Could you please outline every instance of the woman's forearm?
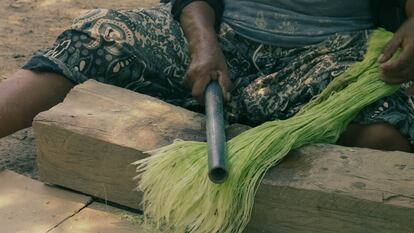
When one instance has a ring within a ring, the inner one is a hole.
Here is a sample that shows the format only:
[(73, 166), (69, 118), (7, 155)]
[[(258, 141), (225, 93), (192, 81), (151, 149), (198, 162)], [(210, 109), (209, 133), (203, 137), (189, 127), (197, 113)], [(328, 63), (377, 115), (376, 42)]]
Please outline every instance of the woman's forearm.
[(182, 11), (180, 18), (180, 22), (186, 38), (188, 42), (189, 46), (190, 53), (192, 56), (197, 55), (201, 55), (202, 52), (209, 49), (213, 46), (218, 46), (217, 35), (214, 27), (215, 23), (215, 14), (213, 9), (210, 5), (203, 1), (195, 1), (186, 6)]
[(180, 23), (188, 42), (191, 60), (184, 78), (184, 82), (191, 88), (193, 97), (203, 104), (204, 93), (206, 86), (213, 80), (217, 80), (222, 89), (225, 100), (229, 101), (231, 96), (230, 92), (232, 86), (225, 57), (220, 47), (215, 28), (215, 21), (217, 18), (213, 9), (209, 4), (204, 1), (194, 1), (187, 5), (182, 11), (180, 17)]
[(406, 1), (405, 10), (406, 14), (408, 18), (412, 17), (414, 14), (414, 0), (408, 0)]

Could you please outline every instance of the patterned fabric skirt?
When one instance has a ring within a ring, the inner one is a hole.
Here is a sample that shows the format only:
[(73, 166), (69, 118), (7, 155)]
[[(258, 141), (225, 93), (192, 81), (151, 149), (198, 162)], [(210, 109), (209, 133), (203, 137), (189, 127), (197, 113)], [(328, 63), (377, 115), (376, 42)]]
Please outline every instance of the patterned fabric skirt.
[[(191, 98), (191, 92), (183, 84), (183, 78), (190, 60), (187, 43), (179, 24), (170, 14), (170, 5), (166, 4), (151, 9), (119, 10), (95, 9), (76, 19), (71, 27), (62, 33), (52, 47), (40, 51), (22, 68), (32, 70), (54, 72), (61, 74), (76, 84), (90, 79), (96, 80), (160, 98), (170, 103), (194, 110), (201, 109), (197, 102)], [(292, 116), (314, 96), (321, 92), (331, 80), (340, 75), (352, 64), (363, 59), (370, 31), (359, 31), (336, 34), (317, 44), (296, 48), (284, 48), (261, 44), (239, 36), (228, 25), (223, 25), (219, 37), (221, 46), (226, 57), (234, 87), (232, 94), (232, 101), (225, 107), (229, 120), (255, 125), (271, 120), (288, 118)], [(363, 124), (386, 122), (393, 125), (414, 144), (414, 109), (413, 98), (406, 96), (402, 88), (392, 96), (380, 100), (363, 110), (353, 121)]]

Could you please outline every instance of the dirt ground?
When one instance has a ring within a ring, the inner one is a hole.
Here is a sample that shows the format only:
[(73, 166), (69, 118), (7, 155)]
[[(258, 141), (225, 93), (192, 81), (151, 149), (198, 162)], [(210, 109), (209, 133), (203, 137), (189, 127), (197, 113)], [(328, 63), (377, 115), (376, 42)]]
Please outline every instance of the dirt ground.
[[(101, 0), (0, 0), (0, 78), (0, 82), (5, 79), (25, 63), (35, 51), (41, 48), (50, 46), (58, 34), (71, 24), (72, 20), (79, 15), (91, 9), (98, 8), (127, 9), (149, 7), (156, 4), (158, 0), (119, 0), (115, 1)], [(0, 139), (0, 170), (5, 169), (9, 169), (32, 177), (37, 179), (37, 174), (35, 166), (35, 141), (31, 129), (26, 129), (8, 137)]]

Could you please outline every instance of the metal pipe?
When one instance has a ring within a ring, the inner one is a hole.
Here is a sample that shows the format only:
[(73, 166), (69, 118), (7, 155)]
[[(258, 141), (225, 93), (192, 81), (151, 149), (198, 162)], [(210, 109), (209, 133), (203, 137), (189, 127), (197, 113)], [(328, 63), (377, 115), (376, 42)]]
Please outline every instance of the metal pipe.
[(207, 133), (208, 155), (208, 175), (210, 179), (213, 183), (219, 184), (225, 182), (228, 176), (228, 172), (226, 164), (226, 143), (224, 123), (223, 104), (223, 97), (221, 87), (217, 81), (212, 81), (207, 87), (205, 93), (206, 124)]

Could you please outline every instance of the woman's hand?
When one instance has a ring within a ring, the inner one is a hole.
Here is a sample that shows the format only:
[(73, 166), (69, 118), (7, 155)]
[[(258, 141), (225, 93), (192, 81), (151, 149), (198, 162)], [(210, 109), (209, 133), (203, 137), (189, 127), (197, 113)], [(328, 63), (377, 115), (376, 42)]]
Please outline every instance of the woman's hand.
[(221, 87), (223, 92), (223, 96), (225, 101), (229, 101), (231, 97), (230, 91), (231, 91), (232, 84), (229, 77), (228, 69), (225, 58), (218, 44), (213, 42), (208, 45), (200, 46), (200, 49), (195, 52), (191, 55), (191, 61), (189, 66), (184, 80), (186, 85), (192, 90), (192, 95), (199, 103), (204, 104), (204, 92), (208, 84), (213, 80), (218, 81)]
[(213, 80), (217, 80), (222, 88), (223, 96), (226, 101), (230, 100), (231, 83), (225, 58), (219, 45), (216, 33), (214, 29), (214, 23), (215, 17), (213, 9), (205, 2), (201, 1), (195, 1), (186, 6), (183, 10), (180, 19), (181, 25), (188, 42), (191, 60), (184, 80), (185, 84), (192, 90), (193, 97), (202, 104), (204, 103), (204, 92), (208, 84)]
[[(386, 82), (390, 84), (399, 84), (404, 83), (410, 81), (414, 81), (414, 17), (411, 17), (404, 23), (394, 35), (391, 41), (387, 44), (379, 58), (380, 68), (382, 70), (382, 74), (381, 79)], [(391, 59), (394, 54), (401, 47), (401, 53), (398, 59), (392, 61)], [(407, 89), (407, 94), (414, 95), (414, 85), (413, 85)]]

